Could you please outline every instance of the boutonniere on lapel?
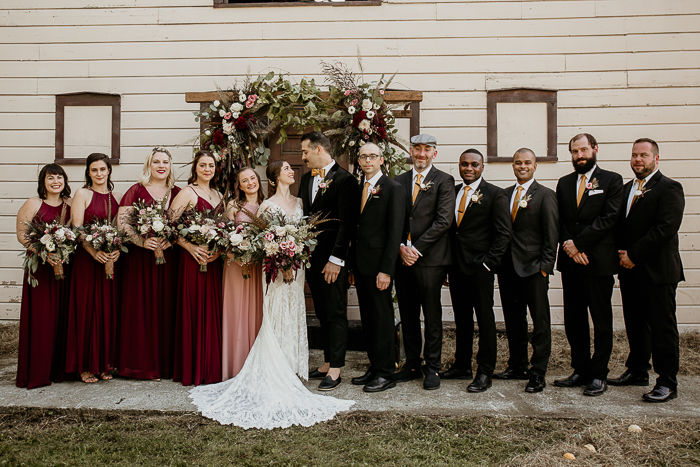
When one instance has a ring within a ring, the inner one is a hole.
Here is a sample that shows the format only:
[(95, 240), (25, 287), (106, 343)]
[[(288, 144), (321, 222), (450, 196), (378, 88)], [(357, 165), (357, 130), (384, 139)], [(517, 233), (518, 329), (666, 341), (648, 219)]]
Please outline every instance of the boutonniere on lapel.
[(333, 181), (332, 179), (328, 180), (324, 180), (319, 183), (318, 188), (321, 194), (323, 195)]
[(429, 190), (433, 185), (433, 182), (431, 181), (427, 183), (421, 183), (419, 186), (421, 192), (425, 192)]
[(634, 194), (635, 199), (643, 198), (645, 194), (652, 190), (651, 189), (643, 188), (641, 189), (637, 189)]
[(530, 201), (532, 197), (532, 195), (526, 195), (525, 197), (520, 199), (518, 205), (519, 209), (527, 209)]
[(597, 178), (594, 177), (591, 181), (586, 184), (586, 190), (590, 191), (593, 190), (597, 189), (599, 187), (599, 183), (597, 179)]
[(370, 198), (377, 199), (382, 192), (382, 188), (381, 185), (377, 185), (371, 189), (370, 192)]
[(478, 188), (477, 190), (473, 195), (472, 193), (471, 198), (470, 200), (471, 204), (480, 204), (483, 197), (483, 195)]

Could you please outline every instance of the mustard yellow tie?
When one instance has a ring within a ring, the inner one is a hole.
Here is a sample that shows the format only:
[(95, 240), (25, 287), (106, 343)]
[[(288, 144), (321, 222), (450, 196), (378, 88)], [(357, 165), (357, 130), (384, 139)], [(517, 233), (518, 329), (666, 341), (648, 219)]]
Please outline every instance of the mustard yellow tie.
[(461, 199), (458, 211), (457, 226), (459, 226), (463, 218), (464, 214), (466, 210), (466, 203), (468, 199), (471, 188), (470, 186), (465, 186), (464, 193)]
[(417, 174), (416, 176), (416, 180), (413, 191), (412, 196), (412, 203), (415, 203), (415, 201), (420, 190), (421, 180), (422, 176), (421, 174)]
[(368, 188), (370, 184), (369, 182), (364, 182), (364, 186), (361, 197), (362, 196), (360, 209), (361, 213), (363, 212), (368, 196)]
[(577, 200), (577, 208), (580, 204), (580, 202), (585, 191), (586, 183), (586, 176), (582, 174), (578, 191)]
[(518, 211), (519, 203), (521, 195), (523, 188), (522, 186), (518, 186), (517, 189), (511, 212), (512, 221), (514, 222)]
[(313, 177), (318, 176), (320, 175), (323, 179), (325, 176), (325, 169), (312, 169), (311, 172), (311, 176)]

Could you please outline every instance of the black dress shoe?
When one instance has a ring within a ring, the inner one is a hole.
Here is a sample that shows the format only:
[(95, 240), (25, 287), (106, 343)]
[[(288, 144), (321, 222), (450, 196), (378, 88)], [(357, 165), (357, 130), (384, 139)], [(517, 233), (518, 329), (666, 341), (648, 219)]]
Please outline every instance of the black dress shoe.
[(535, 393), (542, 392), (546, 386), (546, 382), (544, 376), (533, 374), (529, 379), (528, 383), (526, 384), (525, 391), (529, 393)]
[(437, 372), (429, 371), (425, 372), (425, 377), (423, 386), (425, 390), (437, 390), (440, 386), (440, 378)]
[(341, 378), (340, 376), (334, 381), (331, 376), (327, 375), (321, 382), (318, 387), (318, 391), (329, 391), (334, 389), (341, 384)]
[(607, 378), (607, 384), (615, 386), (649, 386), (649, 379), (648, 374), (644, 375), (637, 375), (633, 374), (626, 370), (620, 377), (616, 378)]
[(555, 380), (553, 385), (560, 387), (571, 387), (586, 386), (588, 383), (587, 379), (580, 375), (576, 373), (572, 373), (570, 376), (564, 379)]
[(607, 389), (607, 384), (606, 380), (602, 379), (592, 379), (588, 384), (582, 393), (587, 396), (598, 396), (603, 394)]
[(528, 370), (519, 370), (513, 369), (509, 367), (504, 371), (500, 373), (493, 373), (493, 379), (514, 380), (529, 380), (530, 376)]
[(378, 376), (364, 386), (363, 391), (371, 393), (384, 391), (385, 390), (396, 387), (396, 383), (392, 380), (386, 379), (380, 376)]
[(665, 402), (674, 399), (678, 397), (677, 391), (678, 390), (663, 386), (655, 386), (653, 390), (643, 395), (642, 397), (645, 401), (652, 402), (658, 402), (656, 403)]
[(327, 372), (322, 372), (317, 369), (315, 369), (309, 372), (309, 379), (321, 379), (326, 377), (327, 376)]
[(439, 374), (441, 379), (452, 380), (465, 380), (473, 378), (473, 374), (471, 370), (465, 370), (453, 367), (448, 370)]
[(467, 392), (478, 393), (485, 392), (488, 388), (492, 387), (492, 378), (485, 374), (481, 373), (477, 373), (476, 377), (467, 387)]
[(400, 371), (394, 374), (393, 377), (394, 382), (398, 383), (405, 382), (423, 377), (423, 374), (419, 369), (405, 368)]
[(351, 378), (351, 383), (354, 385), (365, 385), (376, 378), (377, 373), (374, 369), (370, 368), (364, 375), (357, 377)]

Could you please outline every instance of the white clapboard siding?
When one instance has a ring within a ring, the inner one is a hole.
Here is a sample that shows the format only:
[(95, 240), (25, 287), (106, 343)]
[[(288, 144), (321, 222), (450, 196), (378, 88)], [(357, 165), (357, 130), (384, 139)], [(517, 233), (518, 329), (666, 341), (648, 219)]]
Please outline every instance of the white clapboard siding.
[[(552, 1), (479, 0), (387, 0), (380, 6), (317, 5), (301, 7), (212, 8), (212, 0), (103, 0), (87, 7), (84, 1), (4, 0), (0, 3), (0, 204), (0, 321), (18, 319), (22, 282), (20, 247), (14, 233), (16, 212), (26, 198), (36, 195), (36, 174), (43, 164), (54, 161), (55, 94), (102, 91), (121, 95), (121, 162), (112, 172), (117, 191), (125, 191), (141, 173), (143, 161), (154, 146), (170, 147), (181, 186), (188, 175), (191, 143), (199, 128), (191, 113), (200, 105), (184, 102), (184, 92), (213, 90), (270, 70), (290, 73), (292, 78), (312, 77), (322, 84), (319, 61), (343, 61), (356, 69), (358, 48), (362, 55), (366, 80), (399, 71), (392, 88), (422, 90), (421, 129), (436, 136), (441, 144), (435, 165), (460, 180), (456, 162), (464, 149), (474, 147), (486, 154), (486, 91), (522, 87), (558, 90), (557, 161), (538, 164), (537, 180), (553, 189), (559, 177), (572, 171), (567, 143), (576, 132), (592, 132), (600, 143), (598, 163), (630, 180), (630, 144), (638, 137), (652, 137), (661, 144), (661, 172), (682, 182), (686, 196), (685, 216), (681, 227), (680, 246), (687, 280), (678, 287), (678, 318), (681, 326), (700, 328), (700, 157), (700, 2), (688, 0), (651, 1), (556, 0)], [(513, 185), (514, 176), (509, 162), (487, 163), (484, 177), (501, 187)], [(560, 275), (554, 275), (551, 282), (552, 318), (556, 326), (563, 322)], [(66, 166), (74, 191), (82, 185), (84, 167)], [(619, 292), (616, 287), (613, 298), (616, 329), (623, 329)], [(448, 291), (443, 288), (444, 317), (453, 318)], [(357, 318), (357, 303), (352, 291), (350, 316)], [(501, 320), (500, 297), (496, 293), (496, 315)], [(401, 121), (401, 135), (408, 136), (408, 123)]]

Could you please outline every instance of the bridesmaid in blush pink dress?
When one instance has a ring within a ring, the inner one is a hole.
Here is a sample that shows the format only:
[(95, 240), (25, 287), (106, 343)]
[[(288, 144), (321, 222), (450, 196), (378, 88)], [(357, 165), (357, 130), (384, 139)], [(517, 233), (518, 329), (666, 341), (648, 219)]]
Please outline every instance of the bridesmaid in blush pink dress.
[[(65, 319), (69, 289), (69, 279), (56, 280), (53, 265), (62, 260), (49, 255), (46, 264), (39, 260), (38, 269), (31, 274), (39, 281), (34, 288), (27, 282), (27, 273), (24, 274), (20, 319), (19, 346), (16, 385), (29, 389), (49, 385), (53, 382), (64, 381), (64, 368)], [(39, 175), (37, 196), (26, 201), (20, 209), (17, 216), (17, 238), (23, 246), (27, 247), (26, 226), (22, 223), (35, 221), (48, 223), (58, 220), (64, 224), (68, 224), (70, 220), (71, 189), (68, 184), (68, 178), (63, 168), (56, 164), (49, 164), (43, 167)], [(65, 277), (70, 277), (70, 272), (66, 263), (64, 270)]]
[[(206, 246), (198, 246), (181, 237), (177, 242), (185, 250), (180, 254), (176, 314), (175, 348), (174, 355), (173, 381), (180, 382), (185, 386), (216, 383), (221, 381), (221, 322), (222, 306), (221, 302), (222, 264), (219, 253), (211, 253)], [(185, 188), (174, 199), (171, 207), (175, 221), (179, 218), (185, 210), (192, 209), (198, 211), (223, 209), (221, 194), (215, 189), (218, 176), (218, 164), (209, 151), (198, 151), (194, 156), (191, 175)], [(200, 272), (200, 264), (207, 264), (207, 272)]]
[[(79, 373), (82, 381), (86, 383), (97, 383), (97, 375), (104, 380), (112, 379), (111, 371), (114, 367), (116, 344), (116, 321), (119, 304), (118, 267), (116, 263), (120, 255), (120, 251), (109, 253), (96, 251), (89, 242), (84, 242), (78, 247), (74, 257), (71, 278), (70, 300), (68, 310), (66, 356), (65, 369), (67, 373)], [(86, 161), (85, 186), (77, 191), (72, 206), (72, 224), (77, 227), (107, 219), (112, 220), (116, 218), (122, 194), (112, 192), (114, 186), (111, 180), (112, 167), (107, 155), (99, 153), (94, 153), (89, 155)], [(114, 261), (114, 279), (106, 279), (105, 262)]]
[[(230, 255), (224, 266), (223, 283), (222, 346), (222, 380), (227, 380), (237, 375), (244, 363), (259, 331), (262, 321), (263, 292), (261, 264), (250, 264), (248, 268), (249, 278), (244, 279), (242, 266)], [(255, 214), (264, 198), (257, 173), (249, 168), (244, 168), (237, 175), (233, 194), (233, 200), (229, 202), (227, 214), (238, 225), (249, 220), (248, 216), (237, 208), (241, 205)]]
[[(152, 205), (166, 197), (166, 209), (181, 189), (174, 186), (175, 180), (171, 165), (171, 155), (167, 149), (156, 147), (146, 159), (140, 180), (124, 194), (119, 210), (119, 225), (130, 234), (132, 241), (129, 252), (122, 261), (121, 285), (122, 289), (117, 361), (120, 376), (147, 380), (170, 379), (173, 375), (176, 297), (178, 274), (178, 253), (169, 242), (156, 238), (142, 239), (125, 221), (134, 212), (134, 202), (142, 202), (147, 205)], [(154, 251), (160, 247), (166, 264), (157, 265)]]

